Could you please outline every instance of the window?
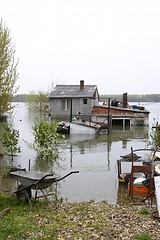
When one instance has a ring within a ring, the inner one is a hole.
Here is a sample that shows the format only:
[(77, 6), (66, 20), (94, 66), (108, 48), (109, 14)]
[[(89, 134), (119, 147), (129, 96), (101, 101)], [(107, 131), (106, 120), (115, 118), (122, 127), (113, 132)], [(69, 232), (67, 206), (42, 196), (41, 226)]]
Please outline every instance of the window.
[(68, 105), (69, 107), (68, 101), (69, 100), (66, 99), (62, 100), (62, 110), (68, 110)]
[(87, 99), (83, 99), (83, 104), (87, 104)]

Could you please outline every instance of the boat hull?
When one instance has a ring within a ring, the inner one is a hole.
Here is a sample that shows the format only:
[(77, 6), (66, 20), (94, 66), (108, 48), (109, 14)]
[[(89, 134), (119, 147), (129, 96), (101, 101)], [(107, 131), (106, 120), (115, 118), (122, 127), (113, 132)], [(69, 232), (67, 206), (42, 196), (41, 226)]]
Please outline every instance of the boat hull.
[(70, 134), (96, 134), (98, 132), (99, 128), (94, 127), (85, 125), (83, 125), (75, 123), (70, 123)]

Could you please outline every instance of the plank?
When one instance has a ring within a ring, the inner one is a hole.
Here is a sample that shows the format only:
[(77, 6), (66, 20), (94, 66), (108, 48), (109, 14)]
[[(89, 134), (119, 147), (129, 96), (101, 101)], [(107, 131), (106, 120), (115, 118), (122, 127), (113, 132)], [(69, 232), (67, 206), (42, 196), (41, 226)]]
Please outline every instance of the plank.
[(155, 191), (157, 204), (158, 216), (159, 218), (160, 216), (160, 176), (156, 176), (154, 177)]

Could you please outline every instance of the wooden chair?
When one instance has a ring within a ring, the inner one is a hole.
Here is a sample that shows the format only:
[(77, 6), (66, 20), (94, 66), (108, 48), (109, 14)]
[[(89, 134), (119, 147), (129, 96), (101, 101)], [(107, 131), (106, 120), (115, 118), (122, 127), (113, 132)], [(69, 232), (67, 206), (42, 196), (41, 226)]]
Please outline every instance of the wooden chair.
[(131, 196), (131, 200), (133, 200), (133, 190), (134, 182), (133, 184), (134, 180), (134, 173), (142, 173), (147, 174), (149, 181), (149, 190), (148, 195), (152, 197), (153, 187), (153, 174), (152, 165), (150, 164), (151, 165), (146, 165), (140, 166), (134, 165), (133, 153), (133, 149), (131, 148), (132, 159), (131, 174), (130, 183), (129, 196)]

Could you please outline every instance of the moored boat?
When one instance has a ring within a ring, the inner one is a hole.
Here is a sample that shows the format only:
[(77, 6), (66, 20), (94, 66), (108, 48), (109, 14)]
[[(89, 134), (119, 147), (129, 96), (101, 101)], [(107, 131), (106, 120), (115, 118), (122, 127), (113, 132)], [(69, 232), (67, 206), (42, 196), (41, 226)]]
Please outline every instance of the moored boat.
[(71, 123), (70, 124), (70, 133), (73, 134), (98, 134), (100, 130), (101, 126), (101, 125), (91, 122), (85, 121), (75, 121)]

